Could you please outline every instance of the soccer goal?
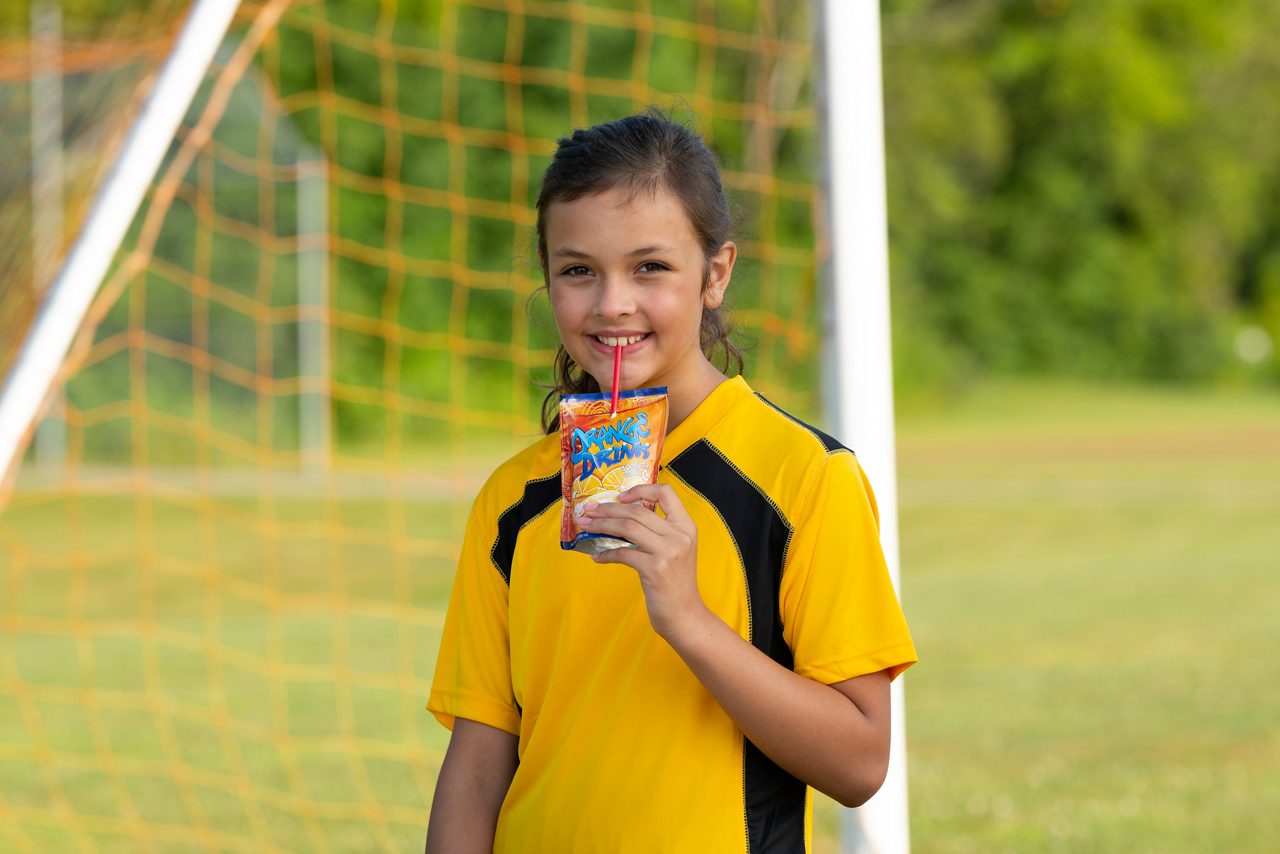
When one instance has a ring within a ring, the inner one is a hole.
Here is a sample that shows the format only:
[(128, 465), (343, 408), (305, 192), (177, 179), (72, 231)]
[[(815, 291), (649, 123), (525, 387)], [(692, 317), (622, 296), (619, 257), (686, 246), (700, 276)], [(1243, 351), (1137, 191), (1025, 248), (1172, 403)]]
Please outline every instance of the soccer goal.
[[(34, 0), (24, 14), (0, 17), (0, 134), (17, 127), (22, 179), (0, 184), (0, 259), (11, 278), (0, 294), (0, 814), (0, 849), (20, 851), (137, 844), (219, 850), (417, 848), (446, 736), (423, 709), (468, 501), (494, 463), (534, 438), (556, 338), (533, 257), (533, 194), (559, 134), (656, 103), (693, 122), (718, 151), (742, 228), (730, 308), (743, 335), (752, 385), (781, 406), (838, 432), (858, 453), (876, 485), (891, 568), (897, 561), (876, 17), (873, 3), (611, 2), (220, 0), (115, 5)], [(873, 803), (852, 815), (821, 801), (818, 831), (852, 850), (906, 851), (906, 789), (899, 713), (890, 782)], [(859, 153), (822, 162), (823, 150)]]

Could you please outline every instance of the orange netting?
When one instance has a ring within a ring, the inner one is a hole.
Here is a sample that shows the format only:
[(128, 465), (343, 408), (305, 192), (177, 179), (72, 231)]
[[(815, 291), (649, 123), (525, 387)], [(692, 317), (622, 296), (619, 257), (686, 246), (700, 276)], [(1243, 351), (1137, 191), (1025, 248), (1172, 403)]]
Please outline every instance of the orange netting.
[[(0, 288), (0, 377), (6, 374), (63, 253), (87, 213), (89, 203), (140, 104), (147, 83), (168, 52), (185, 7), (180, 0), (157, 1), (147, 15), (129, 14), (102, 19), (69, 13), (64, 17), (50, 1), (38, 23), (26, 20), (23, 37), (0, 27), (0, 145), (5, 153), (6, 167), (0, 171), (0, 257), (6, 265)], [(61, 138), (61, 145), (49, 146), (49, 138)]]
[[(808, 4), (737, 2), (556, 2), (533, 0), (337, 3), (279, 1), (246, 5), (172, 147), (63, 372), (62, 401), (52, 416), (66, 428), (63, 444), (28, 454), (0, 520), (0, 849), (399, 850), (419, 846), (446, 733), (423, 710), (459, 534), (479, 479), (513, 448), (533, 440), (555, 337), (533, 262), (533, 196), (558, 135), (656, 103), (688, 116), (724, 158), (726, 181), (744, 224), (731, 302), (746, 339), (751, 382), (775, 401), (803, 412), (814, 409), (814, 126)], [(65, 73), (85, 62), (154, 62), (148, 35), (134, 56), (82, 44)], [(0, 224), (21, 232), (22, 219), (0, 195)], [(112, 102), (136, 101), (138, 76)], [(0, 81), (24, 82), (6, 58)], [(23, 257), (6, 242), (0, 260)], [(98, 174), (113, 149), (100, 145)]]

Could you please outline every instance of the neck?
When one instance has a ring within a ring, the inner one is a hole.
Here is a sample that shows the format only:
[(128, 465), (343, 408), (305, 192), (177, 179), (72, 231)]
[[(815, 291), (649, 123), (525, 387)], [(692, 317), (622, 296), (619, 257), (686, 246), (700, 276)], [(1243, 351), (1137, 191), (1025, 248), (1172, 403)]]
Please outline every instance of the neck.
[(693, 376), (689, 377), (676, 388), (669, 389), (669, 405), (667, 431), (672, 430), (688, 417), (716, 387), (727, 379), (726, 375), (704, 358)]

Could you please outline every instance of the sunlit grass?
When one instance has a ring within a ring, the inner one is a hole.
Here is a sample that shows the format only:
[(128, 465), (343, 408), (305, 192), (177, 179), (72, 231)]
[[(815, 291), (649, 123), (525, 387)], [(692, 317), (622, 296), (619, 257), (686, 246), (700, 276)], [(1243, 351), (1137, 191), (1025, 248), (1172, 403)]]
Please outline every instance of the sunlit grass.
[(899, 442), (904, 597), (923, 662), (906, 677), (913, 838), (922, 851), (1267, 851), (1280, 849), (1280, 831), (1272, 818), (1280, 808), (1280, 752), (1274, 710), (1280, 707), (1280, 660), (1272, 654), (1280, 596), (1280, 398), (1230, 392), (1202, 395), (1166, 390), (1103, 390), (1060, 385), (987, 390), (951, 412), (905, 421)]
[[(1280, 603), (1280, 401), (1254, 393), (1113, 392), (1027, 385), (989, 388), (943, 410), (911, 413), (900, 423), (900, 504), (905, 604), (923, 661), (906, 678), (913, 843), (923, 852), (1279, 850), (1280, 748), (1273, 717), (1280, 706), (1280, 660), (1271, 653)], [(19, 493), (0, 517), (0, 850), (65, 850), (91, 841), (105, 850), (365, 850), (418, 848), (446, 733), (422, 710), (467, 500), (456, 488), (435, 497), (422, 488), (397, 498), (292, 490), (252, 498), (210, 495), (179, 487), (160, 491)], [(817, 814), (818, 850), (834, 850), (836, 811), (823, 802)]]

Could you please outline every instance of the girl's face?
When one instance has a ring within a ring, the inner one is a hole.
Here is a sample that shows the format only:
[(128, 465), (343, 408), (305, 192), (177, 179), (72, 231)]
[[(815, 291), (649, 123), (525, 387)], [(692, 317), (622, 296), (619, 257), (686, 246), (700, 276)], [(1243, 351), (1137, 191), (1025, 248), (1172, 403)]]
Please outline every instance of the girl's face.
[(695, 406), (723, 377), (702, 354), (699, 337), (702, 308), (721, 305), (737, 252), (733, 243), (726, 243), (709, 265), (680, 200), (665, 190), (633, 193), (622, 187), (569, 201), (551, 203), (545, 214), (546, 260), (550, 301), (561, 340), (571, 357), (606, 390), (611, 390), (614, 344), (624, 343), (620, 390), (668, 385), (674, 414), (681, 409), (680, 399), (692, 396)]

